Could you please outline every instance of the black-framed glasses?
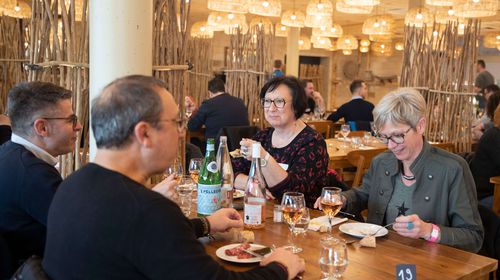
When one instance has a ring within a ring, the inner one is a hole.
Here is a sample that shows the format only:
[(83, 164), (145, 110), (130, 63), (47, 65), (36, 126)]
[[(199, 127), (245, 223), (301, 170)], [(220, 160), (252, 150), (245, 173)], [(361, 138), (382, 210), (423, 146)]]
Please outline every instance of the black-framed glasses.
[(72, 124), (73, 128), (75, 128), (76, 127), (78, 123), (78, 119), (77, 115), (73, 114), (68, 117), (41, 117), (42, 119), (49, 120), (63, 120), (67, 121), (67, 122)]
[(287, 102), (286, 101), (284, 98), (277, 98), (273, 99), (263, 98), (261, 99), (261, 103), (264, 108), (269, 108), (273, 102), (275, 106), (280, 109), (284, 108)]
[(375, 137), (382, 143), (385, 144), (387, 144), (389, 140), (397, 144), (400, 144), (404, 143), (405, 139), (405, 135), (413, 128), (411, 127), (410, 127), (403, 133), (390, 136), (385, 136), (378, 133), (377, 134)]
[(171, 119), (167, 119), (159, 120), (159, 122), (175, 122), (177, 126), (177, 128), (179, 132), (183, 132), (186, 127), (187, 121), (187, 119), (183, 117), (178, 117), (180, 118)]

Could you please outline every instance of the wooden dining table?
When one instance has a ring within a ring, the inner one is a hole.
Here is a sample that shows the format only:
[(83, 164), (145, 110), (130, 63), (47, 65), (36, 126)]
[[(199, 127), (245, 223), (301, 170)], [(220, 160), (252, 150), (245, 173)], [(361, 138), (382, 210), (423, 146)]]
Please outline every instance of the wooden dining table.
[(353, 148), (351, 145), (351, 141), (349, 137), (347, 142), (342, 139), (338, 138), (331, 138), (325, 139), (327, 146), (327, 151), (329, 155), (329, 168), (336, 169), (350, 167), (354, 166), (347, 161), (347, 154), (351, 151), (358, 149), (372, 149), (387, 148), (386, 144), (382, 144), (373, 137), (372, 137), (362, 145), (364, 147)]
[[(447, 246), (429, 242), (419, 239), (412, 239), (400, 236), (391, 229), (386, 236), (376, 238), (376, 248), (359, 247), (352, 244), (348, 245), (348, 265), (342, 279), (396, 279), (396, 265), (401, 264), (415, 264), (417, 279), (488, 279), (488, 275), (497, 269), (498, 261), (493, 259)], [(320, 238), (328, 234), (308, 230), (305, 234), (294, 238), (294, 243), (304, 250), (298, 255), (306, 260), (306, 269), (299, 279), (322, 279), (322, 274), (319, 266)], [(278, 247), (287, 245), (290, 232), (286, 224), (273, 222), (273, 202), (268, 202), (266, 206), (266, 224), (265, 228), (253, 231), (255, 235), (255, 243), (271, 247), (273, 245)], [(259, 264), (241, 264), (233, 263), (219, 259), (216, 255), (216, 249), (231, 243), (227, 241), (210, 241), (205, 246), (207, 253), (228, 269), (235, 271), (244, 271), (254, 267)], [(332, 235), (347, 241), (357, 239), (339, 231), (339, 225), (333, 227)], [(310, 210), (311, 218), (322, 215), (322, 211)]]

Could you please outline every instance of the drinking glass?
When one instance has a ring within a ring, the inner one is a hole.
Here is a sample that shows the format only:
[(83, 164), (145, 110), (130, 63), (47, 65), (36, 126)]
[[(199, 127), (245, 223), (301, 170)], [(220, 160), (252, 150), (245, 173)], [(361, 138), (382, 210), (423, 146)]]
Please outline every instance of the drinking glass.
[(196, 184), (198, 183), (198, 179), (201, 166), (203, 162), (203, 159), (201, 158), (193, 158), (190, 160), (189, 167), (189, 173), (192, 178)]
[(304, 208), (304, 209), (303, 213), (301, 217), (295, 224), (294, 230), (293, 232), (295, 235), (296, 236), (300, 234), (306, 234), (310, 221), (310, 217), (308, 208)]
[(341, 209), (342, 207), (342, 201), (340, 195), (342, 190), (337, 187), (323, 187), (320, 201), (323, 212), (327, 215), (329, 223), (329, 232), (331, 235), (332, 227), (332, 220)]
[(282, 206), (283, 217), (288, 225), (291, 233), (290, 245), (285, 247), (293, 253), (298, 253), (302, 251), (302, 248), (298, 247), (293, 244), (293, 237), (295, 226), (295, 224), (299, 221), (303, 214), (306, 208), (305, 203), (304, 194), (297, 192), (286, 192), (283, 196), (281, 204)]
[(192, 191), (194, 188), (195, 183), (191, 177), (187, 176), (183, 175), (185, 176), (180, 176), (179, 183), (176, 189), (178, 197), (178, 204), (185, 216), (189, 216), (191, 212), (192, 202)]
[(362, 146), (361, 138), (359, 137), (352, 137), (351, 140), (351, 146), (353, 149), (357, 149), (361, 146)]
[(364, 132), (363, 137), (364, 141), (364, 145), (367, 146), (369, 146), (370, 142), (372, 136), (370, 132)]
[(348, 124), (344, 124), (342, 125), (341, 126), (340, 133), (342, 134), (344, 141), (345, 142), (341, 145), (345, 148), (348, 146), (345, 144), (347, 141), (347, 136), (349, 135), (350, 131), (350, 126)]
[(346, 268), (348, 264), (348, 258), (346, 244), (342, 240), (335, 238), (331, 236), (326, 236), (322, 238), (321, 237), (320, 242), (322, 247), (320, 253), (319, 262), (321, 271), (325, 279), (340, 279)]
[(180, 176), (184, 175), (183, 174), (183, 169), (182, 162), (179, 157), (176, 159), (175, 159), (173, 163), (166, 169), (164, 173), (166, 178), (167, 177), (174, 173), (174, 179), (179, 183)]

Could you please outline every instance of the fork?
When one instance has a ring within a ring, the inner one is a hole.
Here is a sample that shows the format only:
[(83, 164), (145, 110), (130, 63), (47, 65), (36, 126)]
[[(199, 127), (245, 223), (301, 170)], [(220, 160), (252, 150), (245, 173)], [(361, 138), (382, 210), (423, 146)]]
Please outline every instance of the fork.
[(373, 233), (365, 236), (366, 237), (375, 236), (382, 228), (386, 228), (394, 224), (395, 222), (388, 224), (384, 226), (382, 226), (379, 228)]

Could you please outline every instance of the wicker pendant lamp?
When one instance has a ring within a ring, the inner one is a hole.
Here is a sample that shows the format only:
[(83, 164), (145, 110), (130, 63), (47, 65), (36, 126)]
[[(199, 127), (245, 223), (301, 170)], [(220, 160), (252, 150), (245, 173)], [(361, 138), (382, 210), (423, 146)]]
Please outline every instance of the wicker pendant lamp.
[(425, 0), (425, 3), (426, 5), (435, 6), (449, 7), (454, 5), (455, 4), (461, 0)]
[(500, 32), (495, 32), (491, 33), (488, 33), (484, 35), (483, 42), (483, 46), (487, 48), (496, 48), (499, 44), (500, 46)]
[(343, 55), (349, 56), (347, 55), (352, 55), (352, 50), (348, 49), (343, 49), (345, 50), (342, 50)]
[(329, 49), (333, 46), (332, 45), (330, 38), (325, 37), (315, 36), (315, 37), (311, 39), (314, 48)]
[(344, 0), (345, 3), (352, 6), (375, 6), (380, 4), (380, 0)]
[(306, 10), (306, 14), (309, 15), (333, 16), (333, 5), (331, 1), (329, 0), (310, 0), (307, 6)]
[(369, 35), (369, 40), (373, 42), (392, 42), (393, 34), (389, 34), (391, 35)]
[(359, 50), (361, 53), (365, 53), (369, 52), (369, 47), (367, 46), (361, 46), (360, 45)]
[(456, 12), (456, 16), (461, 17), (468, 18), (472, 18), (487, 17), (496, 15), (498, 8), (498, 0), (464, 0), (454, 5), (454, 9)]
[(226, 26), (227, 22), (227, 13), (219, 12), (210, 12), (209, 17), (208, 15), (207, 23), (211, 30), (214, 31), (224, 31), (224, 27)]
[(32, 14), (31, 9), (31, 7), (25, 2), (21, 0), (1, 0), (0, 6), (1, 8), (2, 6), (4, 15), (11, 17), (18, 18), (30, 18)]
[(288, 35), (288, 27), (279, 23), (276, 23), (275, 28), (275, 36), (280, 37), (287, 37)]
[(457, 19), (456, 15), (455, 17), (455, 12), (453, 9), (445, 8), (439, 8), (435, 10), (434, 14), (435, 22), (441, 24), (446, 24), (451, 21), (456, 21)]
[(245, 15), (241, 14), (234, 14), (231, 13), (227, 14), (227, 22), (224, 27), (224, 33), (228, 35), (232, 35), (237, 34), (237, 30), (239, 29), (242, 34), (246, 34), (247, 33), (249, 28), (247, 22), (246, 24), (246, 19)]
[(341, 26), (339, 24), (333, 23), (331, 27), (325, 27), (313, 28), (312, 31), (312, 35), (315, 36), (328, 37), (337, 38), (342, 36), (343, 34), (343, 30)]
[(397, 42), (395, 45), (395, 50), (400, 51), (404, 50), (404, 44), (401, 42)]
[(337, 42), (337, 48), (339, 49), (346, 50), (354, 50), (358, 48), (358, 41), (354, 36), (350, 35), (344, 35), (338, 39)]
[(271, 34), (273, 29), (273, 24), (268, 18), (262, 17), (255, 17), (257, 18), (253, 18), (250, 22), (250, 27), (251, 29), (254, 28), (258, 30), (263, 30), (265, 34)]
[(208, 25), (206, 21), (198, 21), (193, 24), (190, 31), (190, 36), (196, 38), (213, 38), (214, 34), (214, 33)]
[(299, 43), (298, 41), (299, 49), (300, 50), (310, 50), (311, 48), (311, 43), (310, 39), (306, 36), (300, 36)]
[(332, 17), (330, 16), (316, 15), (309, 15), (309, 13), (306, 17), (305, 24), (306, 27), (313, 27), (311, 28), (318, 27), (316, 28), (324, 27), (328, 28), (331, 27), (332, 21)]
[(345, 3), (345, 0), (337, 0), (336, 5), (336, 9), (338, 12), (352, 14), (369, 14), (373, 11), (373, 6), (357, 6), (349, 5)]
[(405, 25), (409, 26), (413, 26), (418, 28), (422, 28), (424, 25), (428, 25), (427, 26), (431, 25), (433, 21), (433, 17), (425, 7), (415, 7), (417, 8), (413, 8), (408, 11), (405, 17)]
[(244, 14), (248, 12), (248, 0), (208, 0), (208, 4), (207, 2), (208, 9), (216, 11), (226, 12), (231, 13), (239, 13)]
[(363, 24), (362, 31), (363, 34), (370, 35), (386, 35), (391, 34), (393, 29), (394, 23), (394, 21), (392, 17), (388, 15), (379, 15), (371, 17), (370, 17), (365, 20)]
[(263, 16), (274, 17), (279, 17), (281, 14), (281, 0), (248, 0), (248, 11), (249, 13)]
[(293, 10), (288, 10), (284, 12), (281, 18), (281, 24), (291, 27), (304, 27), (306, 17), (304, 13), (298, 10), (292, 9)]

